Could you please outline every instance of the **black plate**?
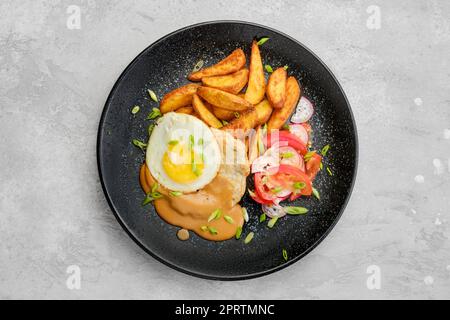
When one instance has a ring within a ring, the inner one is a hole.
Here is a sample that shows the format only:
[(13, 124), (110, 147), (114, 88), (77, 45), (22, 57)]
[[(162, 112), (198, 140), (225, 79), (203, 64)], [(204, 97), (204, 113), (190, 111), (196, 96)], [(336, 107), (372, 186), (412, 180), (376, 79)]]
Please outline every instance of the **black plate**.
[[(351, 109), (343, 91), (336, 79), (322, 61), (303, 45), (294, 39), (278, 31), (251, 23), (232, 21), (220, 21), (203, 23), (183, 28), (164, 37), (148, 47), (132, 61), (118, 79), (108, 98), (100, 120), (97, 149), (99, 172), (104, 192), (114, 214), (124, 229), (144, 250), (160, 261), (171, 267), (189, 274), (210, 279), (233, 280), (250, 278), (264, 275), (288, 266), (307, 254), (329, 233), (340, 217), (350, 196), (356, 174), (357, 162), (357, 133)], [(298, 204), (309, 208), (309, 213), (302, 216), (290, 216), (280, 219), (272, 230), (257, 220), (262, 210), (246, 195), (242, 200), (243, 206), (247, 207), (250, 215), (250, 222), (244, 226), (243, 237), (250, 231), (256, 232), (253, 241), (245, 246), (243, 241), (231, 240), (217, 243), (204, 240), (192, 233), (189, 241), (179, 241), (176, 236), (177, 228), (165, 223), (155, 212), (151, 205), (142, 208), (141, 203), (144, 196), (138, 182), (138, 170), (144, 159), (144, 154), (130, 143), (135, 137), (144, 141), (148, 139), (146, 117), (151, 109), (158, 105), (149, 99), (146, 89), (151, 88), (160, 98), (169, 91), (188, 82), (186, 76), (201, 58), (209, 65), (223, 58), (236, 48), (241, 46), (248, 56), (251, 40), (265, 36), (271, 39), (261, 47), (263, 62), (274, 67), (288, 65), (288, 73), (299, 79), (305, 95), (315, 103), (316, 112), (311, 121), (314, 131), (314, 148), (320, 148), (327, 144), (332, 145), (325, 162), (332, 170), (333, 176), (328, 175), (325, 169), (319, 173), (314, 185), (320, 191), (321, 199), (301, 199)], [(129, 111), (135, 104), (141, 105), (141, 111), (134, 117)], [(282, 248), (287, 250), (289, 261), (283, 261)]]

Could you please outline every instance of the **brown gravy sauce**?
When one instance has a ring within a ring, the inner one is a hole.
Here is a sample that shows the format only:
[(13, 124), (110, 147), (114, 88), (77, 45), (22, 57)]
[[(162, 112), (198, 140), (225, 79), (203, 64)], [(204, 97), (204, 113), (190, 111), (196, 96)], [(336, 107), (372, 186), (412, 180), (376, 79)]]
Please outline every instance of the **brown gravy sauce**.
[[(158, 191), (164, 196), (153, 202), (159, 216), (168, 223), (194, 232), (204, 239), (216, 241), (221, 241), (229, 239), (235, 236), (238, 227), (242, 227), (244, 221), (241, 205), (232, 206), (232, 195), (233, 187), (227, 179), (217, 175), (214, 180), (202, 189), (192, 193), (184, 194), (177, 196), (170, 195), (169, 190), (159, 185)], [(156, 182), (152, 176), (147, 166), (143, 164), (140, 170), (140, 183), (145, 193), (151, 192), (151, 188)], [(217, 209), (221, 209), (222, 213), (221, 217), (208, 222), (208, 217)], [(205, 226), (211, 227), (218, 231), (216, 235), (207, 230), (201, 230)], [(233, 221), (232, 224), (224, 219), (225, 215), (231, 217)]]

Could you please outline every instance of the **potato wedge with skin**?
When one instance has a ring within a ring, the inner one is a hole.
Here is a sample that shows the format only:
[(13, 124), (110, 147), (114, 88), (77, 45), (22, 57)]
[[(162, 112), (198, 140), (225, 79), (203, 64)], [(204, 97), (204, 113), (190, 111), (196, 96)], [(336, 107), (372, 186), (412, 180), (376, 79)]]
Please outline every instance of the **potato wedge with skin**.
[(216, 128), (220, 128), (223, 126), (220, 120), (217, 119), (214, 115), (203, 102), (197, 94), (193, 94), (193, 99), (192, 101), (193, 107), (196, 112), (205, 123), (211, 127)]
[(177, 109), (191, 104), (193, 95), (197, 90), (199, 86), (198, 84), (187, 84), (172, 91), (166, 94), (161, 101), (160, 106), (160, 110), (163, 114), (168, 112), (177, 110)]
[(214, 88), (206, 87), (202, 86), (197, 89), (197, 94), (205, 100), (214, 106), (229, 110), (236, 111), (242, 111), (247, 109), (252, 108), (252, 104), (236, 95)]
[(196, 112), (195, 111), (191, 105), (187, 106), (179, 108), (174, 112), (179, 113), (180, 113), (192, 115)]
[(287, 73), (284, 68), (278, 68), (271, 74), (268, 80), (267, 89), (266, 91), (267, 97), (273, 108), (282, 108), (286, 97), (286, 87)]
[(277, 109), (273, 109), (272, 114), (268, 122), (268, 130), (276, 129), (280, 129), (285, 123), (289, 118), (296, 107), (300, 98), (301, 94), (301, 89), (295, 77), (290, 76), (287, 80), (286, 87), (286, 97), (285, 102), (282, 108)]
[(250, 129), (253, 129), (256, 125), (257, 118), (257, 114), (255, 108), (252, 107), (252, 108), (243, 112), (241, 112), (239, 117), (234, 119), (229, 123), (223, 127), (223, 129), (228, 130), (235, 130), (240, 129), (244, 131), (246, 131)]
[(261, 125), (267, 122), (269, 119), (272, 113), (273, 108), (272, 107), (270, 103), (266, 98), (259, 103), (255, 106), (256, 111), (257, 115), (257, 125)]
[(188, 77), (189, 80), (194, 81), (200, 81), (204, 77), (224, 75), (230, 74), (235, 72), (239, 70), (244, 66), (246, 62), (246, 58), (244, 53), (242, 49), (238, 48), (239, 49), (234, 50), (231, 54), (216, 64), (212, 66), (204, 68), (196, 72), (191, 73)]
[(235, 116), (240, 113), (236, 112), (238, 111), (233, 111), (213, 106), (213, 112), (216, 117), (221, 120), (229, 121), (237, 117)]
[(261, 136), (261, 127), (259, 124), (256, 128), (256, 130), (252, 132), (249, 137), (248, 150), (248, 154), (249, 162), (252, 163), (259, 155), (258, 142)]
[(264, 73), (262, 61), (260, 53), (259, 47), (256, 41), (253, 41), (251, 51), (250, 65), (248, 85), (245, 94), (245, 99), (255, 106), (258, 103), (264, 98), (266, 86)]
[(203, 85), (206, 86), (215, 88), (235, 94), (237, 94), (244, 88), (248, 81), (248, 76), (249, 72), (248, 69), (242, 69), (238, 71), (229, 75), (219, 76), (203, 77), (202, 80)]

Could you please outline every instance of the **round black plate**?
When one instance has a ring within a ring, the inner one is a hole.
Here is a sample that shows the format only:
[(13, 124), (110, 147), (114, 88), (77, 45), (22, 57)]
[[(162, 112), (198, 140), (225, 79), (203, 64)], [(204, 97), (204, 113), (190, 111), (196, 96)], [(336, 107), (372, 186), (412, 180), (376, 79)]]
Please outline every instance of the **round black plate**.
[[(148, 47), (132, 61), (116, 82), (106, 102), (99, 125), (97, 152), (99, 172), (104, 192), (114, 214), (124, 229), (144, 250), (160, 261), (176, 269), (196, 276), (213, 279), (234, 280), (261, 276), (288, 266), (308, 253), (330, 232), (342, 213), (350, 196), (356, 174), (357, 162), (357, 133), (351, 109), (343, 91), (336, 79), (320, 59), (298, 41), (278, 31), (252, 23), (233, 21), (218, 21), (193, 25), (171, 33)], [(272, 230), (257, 220), (262, 210), (246, 195), (242, 200), (242, 205), (248, 208), (250, 220), (243, 228), (243, 238), (250, 231), (255, 232), (255, 237), (249, 244), (233, 239), (222, 242), (209, 242), (192, 233), (188, 241), (182, 242), (176, 238), (177, 228), (166, 223), (157, 215), (152, 205), (140, 206), (144, 195), (138, 183), (138, 170), (144, 159), (144, 154), (130, 143), (134, 138), (148, 140), (147, 128), (150, 121), (145, 120), (152, 107), (159, 106), (148, 97), (147, 89), (152, 89), (160, 98), (169, 91), (188, 82), (186, 76), (201, 58), (207, 66), (222, 59), (236, 48), (242, 47), (248, 56), (251, 40), (255, 38), (266, 37), (271, 38), (261, 48), (263, 62), (274, 67), (289, 65), (288, 74), (293, 75), (300, 81), (304, 94), (315, 103), (316, 112), (311, 121), (314, 132), (313, 147), (319, 149), (327, 144), (331, 145), (323, 167), (329, 166), (333, 174), (329, 175), (325, 169), (320, 172), (314, 184), (320, 192), (320, 201), (314, 198), (300, 200), (297, 204), (309, 208), (309, 213), (301, 216), (288, 216), (279, 220)], [(141, 111), (133, 116), (130, 111), (134, 105), (141, 105)], [(285, 248), (289, 259), (285, 262), (282, 253)]]

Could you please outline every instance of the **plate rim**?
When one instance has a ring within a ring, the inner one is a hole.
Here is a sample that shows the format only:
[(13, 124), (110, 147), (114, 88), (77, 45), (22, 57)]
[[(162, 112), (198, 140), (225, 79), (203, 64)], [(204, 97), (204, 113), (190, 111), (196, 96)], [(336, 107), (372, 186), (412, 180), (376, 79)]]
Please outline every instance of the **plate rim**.
[[(116, 219), (123, 229), (134, 242), (148, 254), (158, 261), (175, 270), (192, 276), (209, 280), (231, 281), (246, 280), (265, 276), (288, 267), (299, 261), (313, 250), (327, 237), (337, 224), (342, 216), (351, 198), (356, 181), (358, 169), (359, 157), (359, 147), (358, 132), (354, 115), (349, 101), (339, 81), (331, 70), (315, 53), (302, 43), (294, 38), (278, 30), (271, 27), (252, 22), (240, 20), (213, 20), (193, 24), (180, 28), (165, 35), (144, 48), (125, 68), (121, 73), (115, 82), (109, 93), (100, 117), (97, 134), (96, 151), (97, 164), (99, 177), (103, 192), (110, 208)], [(120, 216), (113, 203), (104, 181), (100, 156), (103, 136), (104, 121), (111, 101), (113, 97), (113, 93), (128, 71), (146, 51), (163, 41), (176, 34), (196, 27), (215, 24), (235, 24), (246, 25), (265, 29), (284, 37), (300, 46), (311, 54), (324, 68), (329, 73), (341, 92), (347, 105), (354, 130), (353, 134), (355, 141), (355, 165), (352, 174), (353, 175), (348, 194), (336, 217), (327, 229), (309, 248), (299, 255), (282, 264), (266, 270), (247, 274), (230, 276), (211, 275), (185, 268), (169, 262), (146, 247), (127, 227), (125, 223)]]

